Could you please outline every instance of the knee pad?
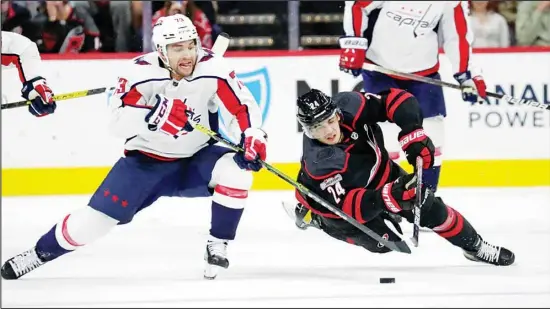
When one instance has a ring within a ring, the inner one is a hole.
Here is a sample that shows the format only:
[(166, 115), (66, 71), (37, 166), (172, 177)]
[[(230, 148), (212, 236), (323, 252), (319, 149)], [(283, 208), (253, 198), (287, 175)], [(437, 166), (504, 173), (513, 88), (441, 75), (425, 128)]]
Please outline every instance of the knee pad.
[(438, 115), (438, 116), (426, 118), (423, 121), (423, 127), (427, 135), (429, 136), (433, 143), (435, 148), (435, 152), (434, 165), (437, 166), (441, 165), (442, 157), (442, 149), (444, 145), (445, 132), (444, 129), (444, 118), (442, 115)]
[(244, 170), (238, 167), (233, 158), (234, 153), (227, 153), (220, 158), (216, 163), (212, 172), (212, 178), (209, 184), (210, 187), (214, 188), (213, 201), (230, 208), (240, 209), (244, 208), (248, 192), (251, 188), (253, 179), (252, 172)]
[(422, 206), (421, 211), (421, 217), (420, 224), (422, 227), (426, 227), (431, 229), (444, 223), (448, 216), (448, 212), (447, 207), (444, 203), (440, 197), (434, 197), (433, 202), (429, 204)]
[(79, 247), (94, 241), (108, 233), (110, 229), (117, 225), (118, 221), (88, 206), (81, 209), (79, 209), (64, 217), (63, 221), (56, 225), (55, 234), (58, 242), (60, 246), (67, 250), (73, 250)]

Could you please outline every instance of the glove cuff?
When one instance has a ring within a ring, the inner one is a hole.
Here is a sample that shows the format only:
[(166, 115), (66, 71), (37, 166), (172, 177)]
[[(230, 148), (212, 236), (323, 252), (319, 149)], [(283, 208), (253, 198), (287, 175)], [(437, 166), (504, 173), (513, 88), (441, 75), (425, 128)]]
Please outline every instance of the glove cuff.
[(421, 127), (407, 132), (401, 131), (398, 136), (398, 140), (400, 145), (403, 150), (407, 149), (411, 143), (418, 142), (424, 140), (427, 136), (423, 128)]
[(385, 209), (391, 212), (392, 213), (398, 213), (402, 211), (402, 209), (392, 195), (392, 189), (394, 184), (395, 183), (392, 182), (385, 184), (380, 191), (380, 198), (382, 205), (384, 205)]
[(400, 138), (414, 131), (419, 129), (423, 129), (423, 126), (418, 124), (416, 124), (412, 125), (403, 126), (401, 129), (401, 130), (398, 135), (398, 139), (402, 139)]
[(262, 137), (265, 139), (267, 139), (267, 134), (263, 129), (259, 128), (254, 128), (250, 127), (246, 129), (245, 130), (241, 135), (244, 140), (245, 135), (246, 136)]
[(472, 79), (472, 75), (470, 71), (463, 71), (465, 72), (460, 72), (453, 75), (454, 78), (461, 84), (467, 80), (468, 80)]
[(362, 49), (366, 50), (368, 47), (368, 41), (366, 38), (358, 37), (342, 37), (340, 38), (339, 39), (339, 44), (341, 48), (356, 49)]
[(42, 80), (46, 81), (44, 80), (46, 79), (40, 76), (36, 76), (38, 77), (35, 77), (22, 83), (23, 86), (21, 90), (22, 95), (25, 99), (29, 100), (28, 96), (30, 92), (34, 89), (34, 86), (35, 82)]

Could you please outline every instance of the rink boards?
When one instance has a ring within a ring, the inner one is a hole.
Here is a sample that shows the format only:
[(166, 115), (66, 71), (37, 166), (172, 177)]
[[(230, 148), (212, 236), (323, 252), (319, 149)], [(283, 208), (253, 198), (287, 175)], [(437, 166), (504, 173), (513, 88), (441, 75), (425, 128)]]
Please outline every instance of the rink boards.
[[(110, 136), (106, 127), (108, 112), (106, 107), (107, 94), (60, 102), (55, 115), (36, 119), (28, 114), (25, 108), (2, 111), (2, 195), (75, 194), (91, 194), (122, 153), (124, 141)], [(550, 112), (524, 107), (510, 107), (492, 99), (490, 105), (472, 106), (461, 100), (460, 93), (453, 89), (444, 89), (447, 111), (441, 187), (534, 186), (550, 186)], [(337, 50), (324, 52), (254, 53), (235, 53), (228, 58), (239, 77), (259, 102), (264, 119), (264, 128), (269, 134), (268, 162), (292, 176), (296, 175), (301, 154), (301, 133), (294, 118), (296, 97), (311, 87), (330, 93), (347, 90), (360, 90), (362, 81), (339, 71)], [(502, 53), (476, 53), (473, 58), (483, 71), (489, 90), (504, 92), (519, 98), (535, 99), (540, 102), (550, 103), (550, 49), (542, 50), (513, 50)], [(114, 86), (122, 63), (128, 59), (100, 59), (94, 56), (82, 59), (45, 59), (45, 75), (56, 94), (99, 87)], [(2, 72), (2, 102), (18, 101), (20, 85), (14, 72)], [(256, 173), (253, 190), (275, 190), (292, 188), (268, 172)], [(398, 147), (396, 140), (398, 128), (385, 122), (386, 144), (390, 150)], [(440, 57), (442, 80), (453, 82), (450, 65), (445, 55)], [(408, 167), (401, 154), (401, 166)], [(129, 58), (136, 55), (118, 55), (123, 58)]]

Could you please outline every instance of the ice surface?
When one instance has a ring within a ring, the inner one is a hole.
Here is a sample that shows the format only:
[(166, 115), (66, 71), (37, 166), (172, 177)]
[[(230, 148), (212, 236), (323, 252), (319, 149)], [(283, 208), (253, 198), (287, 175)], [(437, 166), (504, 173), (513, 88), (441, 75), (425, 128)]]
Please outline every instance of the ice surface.
[[(105, 237), (92, 244), (60, 258), (15, 281), (2, 280), (2, 307), (301, 307), (546, 307), (550, 306), (550, 187), (539, 188), (459, 189), (441, 189), (439, 193), (449, 205), (460, 211), (489, 242), (507, 247), (516, 253), (516, 266), (498, 267), (468, 261), (462, 256), (462, 252), (431, 232), (420, 233), (420, 246), (410, 255), (395, 253), (380, 255), (333, 239), (314, 229), (302, 231), (294, 227), (281, 206), (280, 200), (292, 198), (292, 192), (252, 192), (235, 241), (230, 244), (229, 251), (231, 266), (214, 281), (202, 279), (203, 256), (210, 220), (210, 203), (208, 199), (188, 199), (164, 198), (142, 212), (128, 225), (118, 227)], [(85, 206), (88, 196), (2, 198), (2, 262), (14, 255), (33, 246), (39, 237), (71, 210)], [(379, 284), (379, 277), (396, 277), (396, 284)], [(405, 233), (411, 234), (412, 227), (405, 222)]]

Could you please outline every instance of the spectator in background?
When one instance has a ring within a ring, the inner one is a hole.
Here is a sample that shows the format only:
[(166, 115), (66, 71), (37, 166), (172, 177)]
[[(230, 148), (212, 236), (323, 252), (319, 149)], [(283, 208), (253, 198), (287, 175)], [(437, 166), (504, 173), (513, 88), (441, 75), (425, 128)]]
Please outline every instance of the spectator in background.
[(515, 24), (517, 13), (517, 1), (513, 0), (514, 1), (498, 1), (498, 8), (497, 12), (503, 16), (508, 24), (508, 26), (510, 33), (510, 37), (511, 45), (516, 45), (515, 32)]
[(472, 47), (477, 48), (500, 47), (510, 47), (510, 35), (508, 25), (504, 17), (496, 12), (498, 4), (496, 1), (470, 1), (470, 9), (471, 13), (470, 20), (474, 36)]
[(517, 11), (516, 30), (516, 38), (518, 45), (529, 46), (550, 46), (550, 1), (521, 1), (518, 5)]
[(93, 19), (87, 11), (81, 7), (73, 8), (69, 1), (44, 1), (40, 7), (40, 11), (33, 21), (38, 27), (38, 34), (34, 37), (28, 37), (36, 43), (41, 53), (73, 53), (91, 51), (96, 51), (100, 49), (99, 31)]
[(104, 51), (110, 52), (114, 51), (119, 52), (125, 52), (129, 50), (131, 25), (132, 21), (131, 8), (131, 1), (90, 1), (70, 1), (75, 9), (81, 7), (89, 13), (93, 18), (100, 31), (102, 46)]
[(10, 1), (2, 0), (1, 3), (1, 22), (2, 20), (1, 29), (5, 31), (15, 32), (19, 34), (25, 35), (25, 29), (29, 24), (31, 17), (29, 10), (25, 7)]
[(200, 10), (192, 0), (185, 1), (165, 1), (164, 6), (153, 14), (152, 20), (153, 26), (159, 18), (165, 16), (170, 16), (176, 14), (183, 14), (189, 17), (193, 22), (196, 28), (203, 47), (207, 48), (211, 48), (213, 44), (211, 23), (202, 10)]

